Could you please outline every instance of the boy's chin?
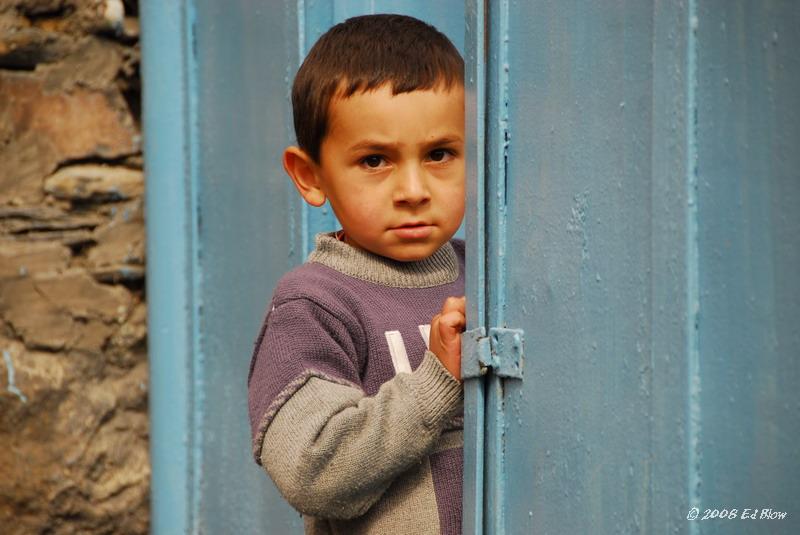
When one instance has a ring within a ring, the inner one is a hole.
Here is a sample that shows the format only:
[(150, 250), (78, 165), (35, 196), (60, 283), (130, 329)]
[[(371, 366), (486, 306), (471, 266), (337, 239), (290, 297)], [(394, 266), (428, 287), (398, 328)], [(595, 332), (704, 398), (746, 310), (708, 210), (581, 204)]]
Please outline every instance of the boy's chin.
[(440, 248), (442, 244), (436, 243), (426, 243), (424, 244), (403, 244), (388, 248), (383, 252), (378, 254), (397, 261), (404, 262), (408, 262), (424, 260), (434, 254)]
[(435, 239), (414, 241), (387, 243), (364, 243), (354, 239), (345, 232), (345, 242), (354, 247), (360, 249), (365, 250), (373, 254), (401, 262), (410, 262), (423, 260), (434, 254), (444, 243), (439, 239)]

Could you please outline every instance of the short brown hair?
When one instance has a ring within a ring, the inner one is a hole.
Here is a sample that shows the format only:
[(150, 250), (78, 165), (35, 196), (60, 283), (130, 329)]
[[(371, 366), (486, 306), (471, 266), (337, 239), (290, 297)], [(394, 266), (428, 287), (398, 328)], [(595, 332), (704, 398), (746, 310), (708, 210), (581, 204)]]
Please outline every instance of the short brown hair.
[(348, 97), (359, 91), (369, 91), (390, 83), (394, 94), (441, 87), (448, 89), (456, 85), (464, 85), (464, 65), (462, 57), (449, 39), (434, 27), (413, 17), (390, 14), (356, 16), (332, 27), (314, 44), (301, 66), (294, 80), (292, 91), (294, 126), (298, 145), (319, 164), (321, 143), (327, 132), (330, 101), (336, 96)]

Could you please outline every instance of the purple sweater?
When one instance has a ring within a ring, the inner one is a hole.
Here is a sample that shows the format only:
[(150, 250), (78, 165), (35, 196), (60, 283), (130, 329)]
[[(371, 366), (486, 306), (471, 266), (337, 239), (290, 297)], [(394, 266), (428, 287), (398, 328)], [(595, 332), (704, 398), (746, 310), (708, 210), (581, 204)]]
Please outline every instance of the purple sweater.
[(317, 235), (316, 248), (307, 262), (284, 276), (278, 283), (256, 342), (248, 378), (249, 406), (255, 461), (263, 465), (287, 501), (305, 516), (306, 533), (406, 533), (457, 534), (461, 532), (462, 426), (462, 388), (427, 348), (429, 324), (447, 297), (464, 295), (464, 242), (452, 239), (429, 258), (415, 262), (398, 262), (363, 251), (336, 240), (332, 233)]

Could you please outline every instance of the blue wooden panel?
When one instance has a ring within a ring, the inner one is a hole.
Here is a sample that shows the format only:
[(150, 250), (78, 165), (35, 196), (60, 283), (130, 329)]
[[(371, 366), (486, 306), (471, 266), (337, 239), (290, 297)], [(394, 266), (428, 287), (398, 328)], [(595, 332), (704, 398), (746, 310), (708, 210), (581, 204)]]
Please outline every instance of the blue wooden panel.
[(142, 7), (148, 186), (148, 296), (150, 323), (151, 401), (153, 467), (152, 513), (154, 533), (302, 532), (300, 518), (282, 500), (251, 459), (245, 383), (252, 346), (271, 288), (279, 275), (299, 261), (298, 198), (281, 172), (280, 155), (291, 128), (287, 105), (289, 66), (296, 58), (295, 7), (287, 4), (278, 14), (256, 2), (240, 2), (236, 5), (202, 1), (170, 4), (143, 2)]
[[(800, 185), (800, 61), (796, 53), (800, 12), (792, 2), (698, 2), (496, 2), (489, 5), (486, 186), (487, 200), (488, 324), (524, 329), (527, 342), (523, 381), (508, 380), (487, 392), (486, 531), (490, 533), (796, 533), (799, 529), (791, 503), (800, 492), (800, 418), (800, 357), (796, 322), (800, 308), (800, 248), (798, 244)], [(790, 513), (784, 521), (687, 521), (690, 508), (769, 508)], [(499, 421), (505, 439), (493, 445)]]
[(642, 532), (665, 533), (687, 533), (691, 527), (685, 519), (692, 502), (689, 490), (694, 481), (693, 459), (691, 453), (690, 364), (696, 363), (695, 339), (696, 251), (692, 237), (696, 234), (696, 219), (692, 216), (694, 207), (690, 200), (695, 182), (694, 121), (694, 91), (695, 70), (693, 66), (694, 35), (691, 29), (692, 3), (654, 2), (652, 89), (651, 198), (640, 201), (651, 206), (650, 248), (650, 366), (650, 450), (652, 459), (649, 468), (648, 522), (642, 525)]
[[(655, 362), (673, 356), (679, 371), (684, 353), (681, 337), (659, 338), (660, 354), (654, 355), (653, 290), (662, 303), (672, 288), (682, 289), (683, 257), (674, 257), (670, 245), (685, 250), (685, 236), (660, 229), (654, 241), (654, 211), (659, 211), (659, 225), (666, 225), (664, 211), (681, 225), (686, 207), (653, 195), (682, 187), (684, 131), (669, 130), (684, 115), (680, 72), (676, 79), (675, 121), (661, 110), (654, 119), (654, 59), (671, 61), (664, 36), (654, 43), (657, 15), (650, 3), (537, 1), (496, 6), (499, 23), (492, 22), (490, 62), (498, 62), (488, 86), (497, 86), (488, 124), (497, 131), (491, 148), (497, 156), (487, 164), (491, 177), (489, 206), (495, 206), (489, 234), (490, 288), (496, 288), (488, 310), (493, 325), (524, 329), (526, 341), (523, 381), (506, 380), (504, 387), (505, 481), (498, 491), (505, 499), (503, 524), (492, 529), (493, 533), (612, 533), (663, 532), (664, 523), (653, 529), (653, 478), (657, 467), (651, 453), (655, 434), (669, 431), (653, 426), (652, 411), (681, 426), (684, 411), (685, 371), (654, 376)], [(674, 512), (687, 490), (680, 472), (661, 493), (670, 499), (662, 505)], [(673, 150), (660, 153), (659, 170), (654, 173), (653, 134)], [(686, 448), (674, 439), (659, 448), (678, 460)], [(674, 283), (660, 268), (669, 264), (679, 267)], [(686, 327), (679, 316), (667, 329), (680, 335)], [(670, 162), (677, 162), (676, 176), (665, 173)], [(673, 379), (679, 382), (666, 388), (661, 382)], [(680, 526), (684, 514), (671, 522)], [(671, 468), (685, 471), (683, 463)]]
[(252, 461), (245, 385), (253, 342), (274, 284), (282, 274), (300, 261), (298, 215), (301, 201), (282, 169), (281, 154), (293, 129), (287, 104), (289, 81), (297, 56), (297, 26), (294, 2), (268, 6), (253, 0), (222, 3), (208, 0), (196, 0), (195, 43), (197, 58), (198, 103), (195, 117), (199, 150), (197, 206), (199, 250), (197, 261), (201, 276), (198, 282), (201, 305), (198, 314), (198, 335), (201, 342), (201, 355), (194, 398), (197, 428), (202, 437), (198, 461), (198, 531), (210, 533), (302, 532), (300, 517), (281, 498), (269, 479)]
[(430, 23), (447, 36), (463, 54), (464, 48), (464, 2), (449, 0), (434, 2), (428, 2), (420, 0), (333, 0), (333, 21), (337, 23), (351, 17), (369, 13), (394, 13), (412, 16)]
[[(309, 50), (318, 39), (324, 33), (336, 22), (336, 2), (330, 1), (309, 0), (297, 2), (299, 44), (297, 61), (292, 66), (289, 79), (293, 80), (296, 72)], [(302, 208), (302, 230), (303, 244), (302, 248), (304, 255), (308, 255), (314, 248), (314, 238), (317, 233), (338, 230), (340, 226), (327, 200), (323, 206), (316, 208), (303, 203)], [(286, 142), (296, 143), (293, 129)], [(354, 2), (360, 6), (363, 2)]]
[(793, 1), (733, 2), (701, 0), (697, 1), (697, 229), (699, 303), (697, 348), (700, 356), (696, 379), (699, 404), (697, 433), (698, 499), (701, 508), (769, 508), (790, 513), (786, 520), (727, 523), (720, 521), (701, 528), (700, 533), (800, 533), (797, 499), (800, 494), (800, 334), (800, 241), (800, 56), (800, 7)]

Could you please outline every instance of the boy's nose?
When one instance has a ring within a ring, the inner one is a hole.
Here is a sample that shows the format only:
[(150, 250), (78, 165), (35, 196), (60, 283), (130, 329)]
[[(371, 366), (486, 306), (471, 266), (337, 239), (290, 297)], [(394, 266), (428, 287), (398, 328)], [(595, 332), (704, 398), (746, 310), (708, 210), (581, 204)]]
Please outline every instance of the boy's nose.
[(397, 172), (397, 181), (393, 196), (393, 201), (397, 204), (404, 204), (417, 205), (426, 202), (430, 199), (430, 193), (427, 183), (427, 178), (423, 169), (416, 165), (409, 165)]

